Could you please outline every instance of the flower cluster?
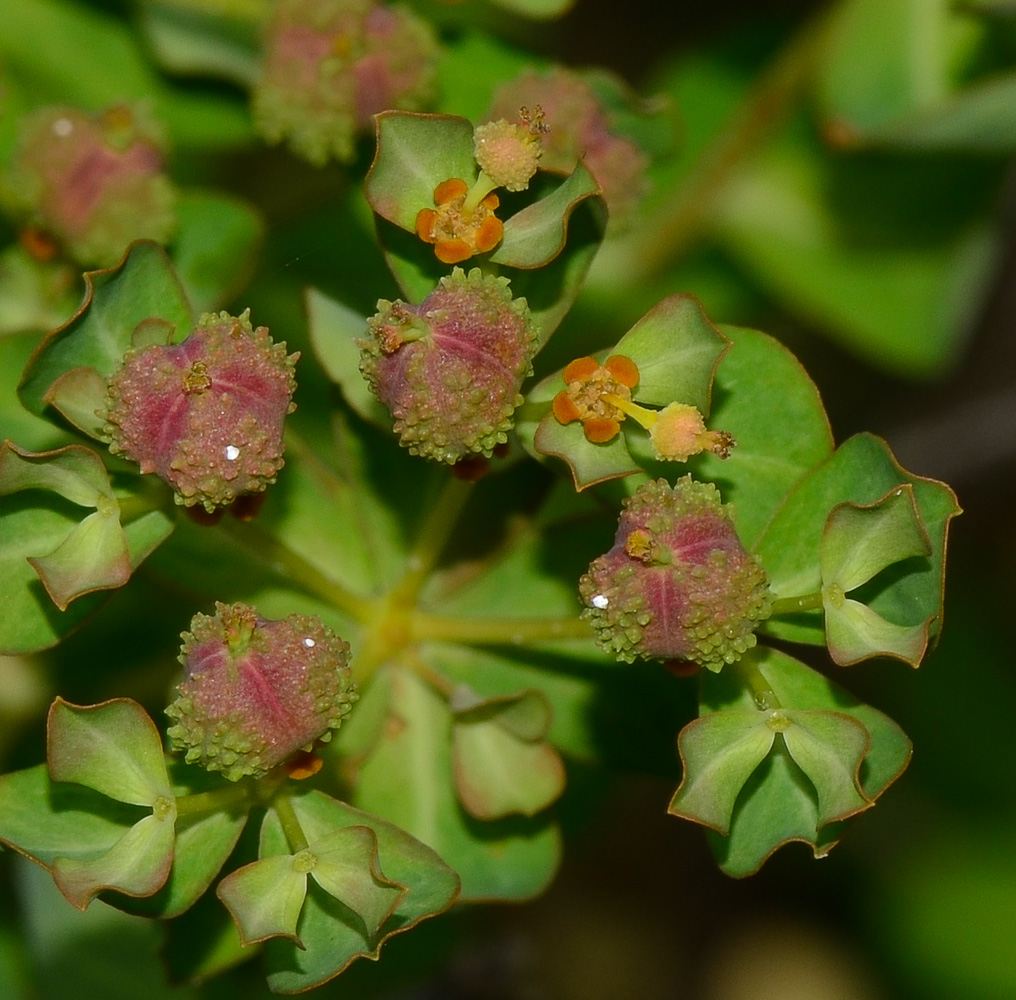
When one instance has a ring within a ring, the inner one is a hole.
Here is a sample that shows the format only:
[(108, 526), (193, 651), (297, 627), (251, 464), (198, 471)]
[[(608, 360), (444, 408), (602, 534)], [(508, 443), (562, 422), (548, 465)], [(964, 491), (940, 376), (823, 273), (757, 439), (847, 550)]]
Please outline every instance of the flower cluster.
[(395, 420), (395, 431), (409, 451), (451, 464), (477, 453), (489, 457), (496, 445), (506, 442), (515, 408), (523, 402), (519, 391), (523, 380), (530, 372), (536, 343), (526, 299), (512, 299), (507, 279), (455, 268), (419, 306), (383, 300), (378, 303), (378, 313), (368, 321), (370, 337), (361, 341), (361, 370), (376, 396), (387, 406)]
[(241, 495), (259, 492), (272, 483), (283, 464), (283, 423), (293, 408), (295, 354), (287, 357), (285, 344), (273, 344), (266, 327), (252, 328), (247, 312), (237, 318), (225, 313), (203, 315), (190, 336), (177, 345), (151, 345), (130, 351), (107, 384), (106, 431), (111, 450), (137, 462), (143, 473), (156, 473), (175, 489), (177, 502), (188, 506), (200, 504), (209, 511), (232, 502)]
[(434, 245), (436, 257), (444, 263), (454, 264), (496, 249), (504, 234), (503, 223), (494, 213), (501, 203), (495, 190), (501, 188), (514, 192), (525, 190), (538, 167), (542, 154), (542, 136), (548, 131), (542, 110), (522, 108), (519, 113), (521, 124), (502, 119), (474, 128), (474, 155), (481, 172), (472, 187), (460, 178), (450, 178), (441, 182), (434, 190), (434, 207), (421, 208), (416, 219), (416, 233), (423, 241)]
[(355, 135), (370, 128), (374, 114), (388, 108), (418, 109), (430, 101), (434, 86), (437, 43), (430, 25), (404, 8), (387, 6), (370, 0), (278, 0), (267, 31), (263, 73), (252, 94), (256, 127), (269, 142), (287, 141), (295, 152), (319, 166), (332, 157), (345, 161), (353, 158)]
[(683, 462), (704, 450), (726, 459), (736, 443), (727, 431), (707, 431), (702, 414), (693, 406), (678, 402), (671, 403), (659, 411), (640, 406), (632, 400), (632, 392), (639, 384), (639, 370), (632, 360), (622, 355), (613, 355), (601, 364), (591, 357), (577, 358), (564, 369), (563, 377), (566, 387), (555, 396), (552, 406), (553, 415), (562, 425), (581, 420), (586, 439), (594, 443), (605, 443), (617, 436), (624, 420), (630, 416), (648, 432), (657, 459)]
[(215, 616), (197, 614), (184, 634), (180, 660), (186, 671), (175, 701), (165, 710), (173, 722), (167, 732), (176, 749), (186, 751), (186, 759), (235, 781), (245, 776), (261, 776), (303, 751), (310, 751), (316, 742), (327, 742), (349, 712), (356, 697), (348, 665), (349, 646), (315, 617), (295, 614), (278, 621), (266, 620), (248, 605), (217, 603)]
[(625, 501), (613, 547), (593, 562), (578, 585), (587, 609), (583, 613), (596, 630), (600, 647), (629, 663), (638, 656), (662, 660), (690, 660), (716, 672), (755, 645), (754, 629), (770, 615), (771, 605), (766, 574), (758, 562), (743, 547), (715, 486), (684, 477), (673, 488), (663, 480), (646, 483)]
[(13, 213), (27, 229), (23, 243), (45, 259), (58, 248), (83, 266), (110, 265), (118, 260), (131, 240), (146, 238), (165, 243), (176, 229), (176, 192), (163, 171), (165, 136), (143, 108), (119, 105), (94, 115), (72, 107), (47, 107), (27, 117), (22, 124), (10, 175), (4, 182), (4, 195)]

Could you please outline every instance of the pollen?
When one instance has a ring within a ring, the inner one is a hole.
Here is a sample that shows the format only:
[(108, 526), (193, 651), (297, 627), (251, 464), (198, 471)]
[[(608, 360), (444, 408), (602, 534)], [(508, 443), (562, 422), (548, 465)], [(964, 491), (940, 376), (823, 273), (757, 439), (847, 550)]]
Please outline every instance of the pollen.
[(440, 183), (434, 190), (434, 208), (421, 209), (416, 218), (416, 233), (423, 241), (434, 245), (436, 257), (443, 263), (454, 264), (464, 261), (475, 255), (493, 250), (501, 241), (504, 231), (502, 221), (493, 213), (499, 206), (498, 195), (489, 193), (471, 210), (465, 206), (470, 187), (460, 178), (451, 178)]

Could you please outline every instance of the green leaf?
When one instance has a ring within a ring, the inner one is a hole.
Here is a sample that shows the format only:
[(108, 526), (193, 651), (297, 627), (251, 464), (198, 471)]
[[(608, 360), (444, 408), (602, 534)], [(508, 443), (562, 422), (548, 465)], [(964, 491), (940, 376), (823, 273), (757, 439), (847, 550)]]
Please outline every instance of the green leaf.
[(828, 28), (822, 57), (819, 61), (818, 91), (825, 115), (845, 134), (864, 133), (910, 111), (943, 99), (948, 89), (947, 71), (949, 0), (899, 0), (889, 5), (882, 0), (848, 0), (840, 5)]
[(117, 802), (83, 786), (52, 783), (45, 763), (35, 767), (0, 776), (0, 841), (47, 869), (60, 857), (86, 858), (101, 856), (130, 829), (142, 810)]
[(152, 895), (166, 882), (173, 860), (175, 810), (171, 809), (139, 818), (137, 808), (116, 801), (84, 786), (52, 782), (45, 765), (0, 776), (0, 841), (49, 870), (61, 892), (79, 909), (85, 909), (97, 894), (111, 888), (130, 895)]
[[(886, 577), (885, 585), (867, 601), (870, 607), (890, 621), (914, 623), (934, 617), (933, 636), (940, 625), (945, 548), (949, 522), (959, 511), (954, 493), (942, 483), (909, 474), (898, 465), (885, 442), (871, 435), (858, 435), (849, 439), (824, 463), (803, 479), (785, 500), (754, 548), (769, 575), (775, 597), (795, 597), (817, 593), (822, 587), (820, 557), (822, 536), (829, 513), (839, 504), (871, 505), (878, 502), (894, 489), (911, 485), (923, 529), (932, 547), (928, 559), (909, 559)], [(763, 631), (780, 638), (821, 644), (824, 640), (820, 613), (809, 613), (787, 617), (773, 617), (763, 625)]]
[(844, 503), (830, 511), (821, 542), (820, 565), (823, 587), (836, 586), (846, 594), (867, 582), (883, 569), (904, 559), (931, 555), (931, 547), (921, 523), (912, 487), (908, 484), (891, 491), (876, 503), (868, 505)]
[(266, 231), (261, 215), (248, 203), (220, 192), (183, 190), (177, 202), (178, 228), (172, 242), (170, 255), (180, 281), (196, 313), (216, 310), (228, 305), (247, 284), (255, 269)]
[(495, 5), (520, 16), (538, 20), (557, 18), (566, 13), (574, 4), (576, 0), (491, 0)]
[(563, 793), (565, 782), (564, 765), (556, 752), (544, 739), (550, 726), (552, 711), (549, 701), (540, 691), (531, 690), (491, 699), (482, 699), (469, 688), (459, 687), (454, 694), (451, 705), (454, 715), (452, 731), (454, 776), (458, 798), (473, 817), (486, 820), (497, 819), (513, 813), (532, 816), (544, 809)]
[(142, 30), (156, 60), (161, 67), (173, 74), (206, 76), (224, 79), (248, 89), (256, 82), (260, 71), (258, 30), (267, 10), (267, 5), (259, 0), (244, 4), (204, 5), (156, 0), (145, 0), (136, 11)]
[(0, 495), (34, 489), (40, 489), (55, 492), (77, 504), (99, 508), (75, 525), (53, 547), (32, 536), (27, 540), (32, 549), (26, 560), (37, 573), (54, 604), (63, 611), (75, 599), (94, 591), (122, 586), (130, 578), (131, 564), (127, 539), (120, 523), (120, 508), (101, 460), (91, 449), (75, 445), (51, 452), (38, 454), (22, 451), (6, 441), (0, 448)]
[(846, 714), (821, 710), (787, 711), (784, 716), (789, 724), (782, 732), (784, 742), (791, 756), (813, 785), (817, 795), (816, 827), (820, 829), (832, 822), (844, 819), (870, 807), (871, 803), (859, 787), (858, 778), (860, 767), (872, 741), (862, 722)]
[(355, 340), (365, 337), (367, 330), (367, 318), (312, 287), (306, 294), (309, 333), (315, 353), (329, 378), (339, 386), (346, 401), (362, 418), (387, 431), (391, 431), (392, 421), (389, 412), (371, 391), (359, 369), (360, 351)]
[(376, 154), (365, 182), (366, 197), (374, 213), (415, 235), (416, 218), (421, 209), (434, 206), (434, 189), (445, 180), (458, 177), (471, 185), (477, 173), (473, 150), (473, 126), (468, 120), (454, 116), (395, 111), (386, 111), (376, 116)]
[(236, 922), (244, 947), (278, 936), (290, 938), (300, 947), (301, 943), (296, 930), (307, 892), (307, 872), (296, 856), (288, 853), (262, 858), (231, 873), (219, 882), (216, 892)]
[(576, 207), (587, 199), (599, 197), (600, 188), (584, 165), (579, 164), (572, 173), (551, 192), (513, 215), (505, 222), (503, 239), (500, 245), (490, 256), (491, 263), (521, 269), (530, 269), (542, 267), (558, 256), (564, 249), (567, 241), (569, 220)]
[(81, 366), (70, 370), (59, 376), (44, 394), (43, 402), (56, 410), (74, 427), (96, 440), (101, 440), (105, 431), (106, 421), (103, 415), (106, 410), (106, 380), (93, 367)]
[(726, 184), (716, 206), (715, 230), (724, 247), (767, 288), (804, 320), (874, 366), (907, 378), (928, 378), (952, 365), (988, 290), (1000, 249), (999, 234), (989, 215), (1000, 179), (994, 165), (865, 156), (832, 158), (802, 126), (789, 131)]
[(139, 241), (131, 245), (120, 264), (112, 268), (85, 273), (86, 292), (83, 304), (72, 319), (44, 339), (26, 369), (19, 390), (22, 401), (31, 412), (41, 413), (44, 407), (44, 396), (59, 376), (79, 367), (92, 367), (104, 377), (111, 375), (131, 345), (134, 329), (143, 321), (158, 317), (174, 326), (176, 340), (181, 340), (191, 333), (193, 316), (184, 292), (166, 254), (156, 243)]
[(766, 724), (766, 715), (756, 710), (713, 712), (689, 723), (679, 734), (678, 745), (684, 770), (682, 781), (668, 808), (669, 814), (705, 824), (724, 836), (728, 834), (736, 800), (747, 780), (769, 753), (777, 732)]
[[(724, 872), (739, 878), (754, 873), (777, 848), (797, 839), (810, 845), (817, 858), (826, 855), (840, 838), (840, 825), (828, 821), (845, 812), (868, 808), (905, 769), (912, 753), (910, 741), (890, 718), (858, 700), (817, 672), (777, 650), (756, 647), (741, 660), (745, 667), (756, 668), (791, 724), (785, 728), (784, 740), (775, 742), (772, 752), (747, 780), (736, 802), (729, 837), (710, 835), (710, 843)], [(757, 709), (751, 690), (731, 670), (703, 676), (702, 715)], [(861, 760), (861, 727), (870, 741)], [(803, 727), (787, 741), (785, 736), (797, 726)], [(796, 763), (789, 746), (802, 762)]]
[[(389, 666), (376, 673), (362, 699), (380, 698), (388, 704), (388, 720), (378, 741), (358, 769), (354, 798), (356, 804), (397, 824), (453, 864), (462, 880), (464, 899), (525, 899), (537, 895), (549, 882), (559, 863), (559, 831), (548, 819), (513, 817), (487, 823), (470, 818), (458, 803), (454, 788), (451, 745), (452, 714), (445, 700), (410, 671)], [(341, 752), (344, 738), (355, 739), (356, 712), (335, 739)], [(387, 867), (382, 852), (381, 861), (386, 874), (405, 883), (405, 879)]]
[[(359, 957), (376, 959), (386, 940), (447, 909), (457, 896), (458, 878), (430, 849), (390, 823), (340, 802), (320, 792), (312, 791), (292, 799), (293, 808), (310, 845), (327, 844), (332, 837), (351, 828), (371, 831), (377, 845), (376, 868), (388, 882), (407, 888), (395, 908), (374, 934), (368, 934), (364, 921), (311, 878), (297, 930), (303, 949), (291, 942), (276, 938), (268, 942), (265, 951), (269, 985), (274, 991), (288, 993), (310, 989), (338, 975)], [(262, 831), (262, 854), (289, 851), (274, 812), (268, 813)]]
[(52, 862), (51, 871), (55, 884), (73, 905), (84, 910), (96, 896), (105, 890), (114, 889), (127, 895), (148, 896), (158, 891), (166, 883), (173, 861), (174, 833), (173, 818), (153, 814), (140, 820), (100, 857), (93, 858), (73, 857), (58, 857)]
[(23, 451), (11, 442), (4, 442), (0, 447), (0, 496), (30, 489), (40, 489), (54, 492), (80, 506), (96, 508), (102, 499), (115, 500), (106, 469), (98, 455), (91, 448), (75, 445), (40, 454)]
[(54, 604), (61, 610), (65, 610), (72, 600), (94, 591), (114, 589), (124, 585), (130, 579), (130, 564), (126, 538), (119, 521), (118, 512), (114, 509), (109, 511), (97, 511), (80, 521), (55, 549), (47, 554), (29, 559), (30, 564), (34, 567)]
[(62, 323), (74, 310), (77, 304), (77, 274), (74, 268), (61, 261), (41, 262), (30, 256), (19, 243), (0, 251), (0, 337), (17, 333), (46, 331)]
[(866, 605), (855, 600), (845, 599), (838, 603), (827, 599), (824, 604), (826, 639), (831, 657), (839, 666), (849, 666), (873, 656), (887, 655), (901, 659), (914, 667), (918, 667), (928, 648), (931, 619), (909, 626), (891, 623)]
[[(232, 851), (247, 821), (247, 811), (245, 807), (208, 812), (187, 810), (186, 804), (181, 808), (179, 799), (173, 867), (169, 877), (162, 889), (152, 896), (141, 899), (134, 899), (113, 893), (103, 893), (102, 900), (135, 915), (165, 919), (176, 917), (193, 906), (206, 891)], [(221, 789), (223, 784), (221, 777), (199, 768), (186, 765), (176, 759), (170, 759), (169, 764), (175, 793), (178, 797)]]
[(159, 732), (151, 718), (137, 702), (126, 698), (113, 699), (94, 706), (75, 706), (58, 697), (51, 707), (48, 720), (48, 765), (53, 781), (82, 784), (122, 802), (155, 807), (161, 798), (166, 806), (175, 800), (168, 776)]
[[(805, 474), (832, 454), (833, 446), (832, 434), (818, 390), (797, 359), (776, 340), (760, 332), (722, 326), (722, 331), (731, 341), (731, 348), (720, 361), (714, 385), (714, 403), (707, 426), (730, 432), (737, 443), (726, 461), (706, 452), (692, 459), (688, 466), (694, 477), (717, 483), (725, 502), (732, 504), (733, 519), (743, 544), (751, 548), (782, 501)], [(663, 465), (648, 466), (651, 475), (662, 471)]]
[(14, 654), (38, 651), (55, 645), (101, 602), (105, 594), (88, 594), (74, 601), (62, 613), (56, 609), (29, 559), (56, 548), (77, 523), (77, 519), (65, 511), (36, 506), (23, 495), (0, 498), (0, 516), (4, 529), (0, 536), (0, 593), (5, 613), (0, 616), (0, 652)]
[(386, 877), (379, 867), (377, 839), (373, 829), (353, 826), (336, 830), (310, 843), (308, 849), (317, 860), (310, 875), (324, 890), (347, 906), (362, 919), (369, 939), (374, 937), (383, 923), (388, 919), (406, 894), (407, 888)]

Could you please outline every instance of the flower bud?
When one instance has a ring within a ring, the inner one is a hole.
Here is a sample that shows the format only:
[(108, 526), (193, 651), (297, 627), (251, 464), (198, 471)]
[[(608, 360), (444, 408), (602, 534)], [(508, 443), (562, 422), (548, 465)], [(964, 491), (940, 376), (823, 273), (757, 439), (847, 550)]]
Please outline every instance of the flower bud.
[(495, 91), (487, 119), (518, 119), (520, 107), (539, 107), (547, 126), (541, 136), (540, 168), (569, 173), (581, 159), (601, 188), (615, 228), (630, 218), (645, 191), (648, 158), (632, 140), (620, 132), (590, 85), (574, 72), (558, 68), (543, 73), (527, 70)]
[(118, 105), (94, 116), (71, 107), (48, 107), (28, 117), (23, 124), (9, 182), (13, 210), (28, 227), (56, 240), (69, 256), (84, 266), (111, 265), (117, 262), (130, 242), (145, 237), (164, 244), (176, 228), (175, 191), (162, 171), (164, 139), (161, 130), (138, 109)]
[(754, 629), (771, 613), (767, 576), (758, 561), (744, 549), (715, 486), (684, 477), (673, 488), (664, 480), (647, 483), (626, 500), (612, 549), (594, 561), (580, 581), (580, 593), (587, 607), (582, 615), (596, 628), (599, 646), (630, 663), (638, 656), (662, 660), (692, 660), (716, 672), (755, 645)]
[(523, 402), (519, 392), (537, 345), (526, 300), (511, 298), (507, 279), (455, 268), (419, 306), (381, 300), (378, 313), (368, 321), (370, 338), (361, 341), (361, 371), (375, 394), (391, 411), (401, 443), (414, 453), (452, 464), (467, 455), (479, 453), (489, 457), (496, 446), (506, 441), (515, 408)]
[(389, 108), (418, 109), (430, 100), (434, 86), (437, 45), (431, 26), (404, 8), (382, 5), (369, 0), (279, 0), (267, 33), (263, 74), (253, 93), (253, 111), (258, 130), (273, 144), (287, 139), (293, 151), (320, 166), (332, 156), (347, 161), (353, 158), (355, 134), (371, 127), (373, 114)]
[(348, 666), (349, 646), (315, 617), (295, 614), (278, 621), (265, 620), (249, 605), (217, 603), (215, 616), (196, 614), (183, 638), (180, 660), (185, 669), (185, 679), (178, 687), (178, 697), (165, 711), (174, 722), (167, 731), (175, 749), (185, 751), (187, 761), (222, 773), (233, 782), (245, 776), (260, 777), (300, 751), (310, 750), (315, 742), (328, 742), (356, 699)]
[(522, 125), (501, 119), (477, 126), (474, 131), (474, 154), (478, 165), (496, 187), (503, 187), (509, 191), (521, 191), (527, 188), (530, 180), (537, 170), (542, 152), (540, 137), (546, 131), (541, 108), (536, 113), (530, 114), (527, 109), (525, 117), (526, 124)]
[(246, 311), (239, 319), (224, 313), (203, 315), (193, 333), (180, 344), (150, 346), (130, 351), (107, 385), (106, 429), (111, 451), (137, 461), (143, 473), (156, 473), (175, 489), (177, 503), (191, 506), (200, 503), (208, 511), (232, 502), (239, 496), (263, 491), (283, 466), (283, 420), (295, 407), (290, 398), (295, 388), (294, 367), (298, 354), (287, 356), (285, 343), (273, 344), (265, 327), (252, 328)]

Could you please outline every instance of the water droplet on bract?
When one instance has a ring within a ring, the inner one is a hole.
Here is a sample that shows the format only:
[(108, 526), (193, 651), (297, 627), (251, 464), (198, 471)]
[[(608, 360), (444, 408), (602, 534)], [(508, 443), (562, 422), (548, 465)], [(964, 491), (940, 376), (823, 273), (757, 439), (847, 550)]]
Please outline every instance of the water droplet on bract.
[(755, 704), (758, 710), (763, 711), (769, 710), (771, 706), (769, 700), (768, 694), (764, 692), (760, 693), (757, 693), (754, 697)]
[(62, 137), (68, 136), (73, 130), (73, 123), (69, 118), (63, 117), (55, 120), (52, 124), (52, 130), (55, 135)]
[(313, 648), (316, 644), (315, 640), (309, 637), (303, 639), (303, 645), (308, 648)]
[(227, 445), (225, 449), (225, 455), (228, 461), (234, 461), (240, 456), (240, 449), (234, 445)]
[(591, 597), (591, 604), (598, 609), (606, 609), (609, 604), (609, 599), (604, 595), (598, 594)]

